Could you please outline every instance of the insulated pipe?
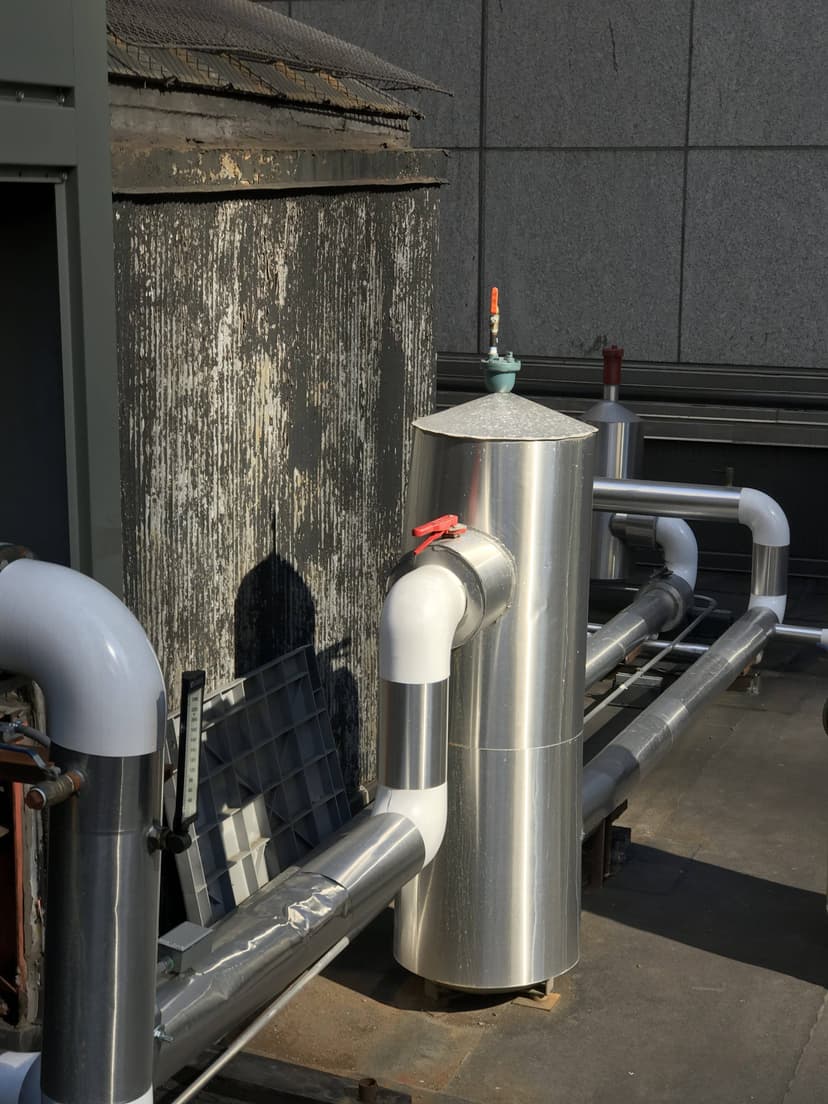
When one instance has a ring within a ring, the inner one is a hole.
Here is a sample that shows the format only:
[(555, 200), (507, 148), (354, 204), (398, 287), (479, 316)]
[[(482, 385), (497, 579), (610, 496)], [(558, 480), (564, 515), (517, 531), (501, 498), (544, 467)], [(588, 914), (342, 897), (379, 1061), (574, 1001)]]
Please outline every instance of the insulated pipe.
[(598, 478), (593, 481), (593, 509), (603, 511), (612, 510), (697, 520), (720, 520), (737, 521), (751, 529), (753, 540), (750, 608), (764, 607), (772, 610), (780, 623), (784, 617), (787, 586), (787, 562), (790, 534), (787, 519), (778, 503), (763, 492), (750, 488), (737, 488), (663, 483), (640, 480), (622, 480)]
[[(457, 573), (443, 564), (437, 548), (422, 557), (423, 563), (396, 580), (385, 599), (380, 626), (380, 784), (371, 813), (351, 825), (289, 877), (276, 879), (216, 926), (211, 950), (195, 971), (183, 976), (160, 979), (155, 1082), (161, 1084), (206, 1048), (268, 1002), (339, 943), (361, 928), (384, 908), (405, 883), (433, 859), (442, 841), (446, 823), (447, 690), (454, 639), (467, 608), (467, 590)], [(470, 549), (480, 549), (480, 538), (469, 535)]]
[(647, 774), (703, 708), (750, 664), (772, 636), (776, 622), (774, 611), (766, 608), (753, 608), (741, 616), (703, 656), (666, 690), (583, 769), (583, 832), (587, 837), (628, 795), (637, 780)]
[(79, 770), (87, 780), (79, 793), (50, 811), (41, 1086), (44, 1104), (147, 1104), (152, 1098), (152, 1080), (155, 967), (160, 863), (148, 847), (148, 833), (162, 810), (162, 742), (166, 713), (163, 679), (153, 650), (136, 618), (107, 589), (87, 577), (61, 566), (25, 559), (13, 562), (0, 572), (0, 667), (31, 676), (43, 689), (48, 709), (52, 759), (62, 771)]
[(656, 579), (643, 588), (631, 605), (614, 617), (589, 637), (587, 642), (585, 672), (585, 689), (589, 688), (624, 661), (627, 656), (651, 636), (677, 623), (685, 613), (693, 592), (683, 578)]
[(425, 866), (432, 861), (444, 837), (447, 812), (446, 774), (448, 727), (448, 684), (455, 633), (466, 611), (466, 590), (455, 573), (438, 563), (428, 563), (400, 577), (392, 586), (384, 602), (380, 626), (379, 653), (380, 698), (379, 713), (379, 784), (374, 805), (374, 814), (399, 813), (418, 825), (425, 843)]
[(219, 1039), (256, 1013), (343, 939), (358, 930), (385, 908), (401, 886), (420, 870), (425, 858), (425, 845), (420, 831), (409, 818), (390, 813), (361, 816), (336, 835), (331, 843), (304, 861), (300, 868), (279, 877), (258, 891), (214, 926), (211, 947), (191, 972), (161, 978), (157, 992), (155, 1084), (160, 1086)]
[[(818, 628), (786, 624), (776, 624), (772, 635), (776, 638), (812, 644), (828, 649), (828, 628)], [(652, 654), (663, 651), (669, 650), (672, 656), (694, 659), (706, 653), (711, 645), (684, 641), (674, 646), (670, 640), (645, 640), (640, 646), (642, 652)], [(605, 627), (597, 623), (588, 623), (588, 632), (592, 635)]]

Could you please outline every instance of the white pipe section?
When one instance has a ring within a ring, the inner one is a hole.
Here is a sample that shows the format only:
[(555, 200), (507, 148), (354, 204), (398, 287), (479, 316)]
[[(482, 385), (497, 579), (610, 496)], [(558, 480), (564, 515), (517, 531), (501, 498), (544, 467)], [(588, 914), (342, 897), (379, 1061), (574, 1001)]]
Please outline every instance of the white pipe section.
[(424, 867), (428, 866), (437, 854), (444, 838), (447, 820), (447, 783), (443, 781), (441, 785), (425, 789), (397, 789), (382, 785), (378, 786), (374, 803), (371, 811), (373, 816), (389, 812), (404, 816), (416, 826), (422, 837), (425, 849)]
[(441, 565), (429, 564), (408, 572), (396, 581), (386, 596), (381, 617), (379, 647), (379, 677), (390, 682), (416, 684), (441, 682), (449, 677), (452, 645), (457, 627), (465, 612), (466, 591), (456, 574)]
[(764, 492), (751, 488), (743, 488), (740, 494), (738, 508), (738, 521), (752, 530), (754, 543), (774, 547), (787, 547), (790, 542), (790, 530), (786, 516), (780, 505), (771, 497)]
[(40, 1083), (40, 1054), (36, 1052), (0, 1052), (0, 1104), (41, 1104)]
[[(381, 617), (379, 651), (379, 677), (389, 682), (416, 685), (440, 683), (449, 678), (452, 646), (457, 628), (465, 613), (467, 598), (465, 588), (457, 576), (445, 567), (436, 564), (423, 566), (409, 572), (396, 581), (386, 597)], [(437, 853), (444, 837), (447, 817), (447, 784), (444, 778), (441, 784), (424, 788), (402, 789), (379, 785), (372, 811), (374, 815), (390, 812), (400, 814), (414, 823), (422, 836), (425, 849), (424, 867), (428, 865)], [(405, 733), (383, 733), (381, 738), (408, 738), (411, 734), (408, 729)], [(445, 729), (438, 737), (446, 741), (445, 718), (440, 718)]]
[[(80, 753), (118, 758), (156, 752), (166, 708), (164, 686), (159, 664), (140, 624), (113, 594), (97, 582), (68, 568), (35, 560), (20, 559), (0, 571), (0, 667), (32, 677), (45, 692), (49, 715), (49, 736), (55, 744)], [(48, 631), (38, 631), (36, 626), (48, 627)]]
[(692, 591), (696, 585), (698, 561), (698, 548), (696, 539), (692, 529), (684, 520), (678, 518), (660, 517), (656, 519), (655, 538), (663, 553), (665, 564), (669, 571), (685, 580)]

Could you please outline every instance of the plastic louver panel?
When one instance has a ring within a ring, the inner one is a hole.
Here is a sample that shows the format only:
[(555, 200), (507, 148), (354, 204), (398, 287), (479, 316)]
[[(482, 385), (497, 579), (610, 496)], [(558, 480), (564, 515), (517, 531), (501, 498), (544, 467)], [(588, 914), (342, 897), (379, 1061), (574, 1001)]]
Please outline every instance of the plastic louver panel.
[[(188, 919), (204, 925), (212, 924), (346, 823), (351, 815), (313, 651), (310, 647), (291, 652), (205, 699), (200, 764), (198, 816), (192, 830), (196, 839), (191, 849), (176, 857)], [(177, 762), (178, 715), (167, 721), (167, 750), (170, 763)], [(170, 820), (175, 802), (175, 775), (165, 784), (165, 810)]]

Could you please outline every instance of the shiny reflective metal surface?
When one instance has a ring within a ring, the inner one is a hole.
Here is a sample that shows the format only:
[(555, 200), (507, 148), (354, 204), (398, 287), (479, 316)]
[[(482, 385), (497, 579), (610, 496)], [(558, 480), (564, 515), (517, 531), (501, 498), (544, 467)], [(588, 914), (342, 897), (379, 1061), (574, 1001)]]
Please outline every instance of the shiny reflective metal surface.
[(826, 630), (824, 629), (786, 624), (777, 624), (774, 629), (774, 635), (786, 639), (806, 641), (818, 644), (824, 643)]
[(666, 690), (583, 769), (583, 829), (586, 836), (626, 798), (637, 780), (650, 770), (709, 701), (727, 687), (752, 661), (773, 635), (776, 622), (775, 614), (770, 609), (756, 608), (745, 613), (670, 687)]
[(395, 937), (398, 961), (413, 971), (452, 987), (492, 989), (527, 987), (564, 972), (577, 961), (580, 865), (579, 779), (583, 702), (593, 429), (512, 394), (494, 394), (416, 422), (406, 529), (420, 519), (452, 513), (503, 543), (514, 558), (518, 578), (510, 607), (498, 620), (453, 653), (449, 725), (448, 824), (446, 839), (435, 860), (398, 898)]
[(696, 520), (737, 520), (741, 493), (740, 488), (668, 483), (627, 479), (623, 480), (597, 477), (593, 483), (593, 507), (597, 510), (623, 511)]
[(407, 969), (440, 984), (460, 989), (497, 991), (523, 988), (558, 975), (576, 964), (579, 956), (581, 777), (582, 742), (578, 737), (567, 742), (541, 748), (489, 750), (454, 745), (449, 748), (450, 807), (446, 838), (437, 859), (400, 891), (396, 907), (403, 920), (395, 925), (395, 956)]
[(418, 684), (398, 683), (380, 679), (379, 726), (381, 732), (406, 733), (406, 739), (380, 740), (378, 778), (379, 783), (396, 789), (421, 789), (441, 785), (446, 779), (446, 748), (445, 735), (448, 718), (449, 686), (448, 680), (434, 683)]
[(682, 580), (675, 578), (675, 585), (663, 580), (657, 580), (643, 589), (630, 606), (614, 617), (588, 638), (585, 671), (585, 688), (590, 687), (624, 661), (627, 655), (651, 636), (674, 624), (685, 613), (692, 595), (689, 588)]
[(787, 546), (770, 546), (754, 543), (752, 553), (751, 594), (755, 596), (776, 596), (786, 594), (788, 585), (788, 558), (789, 550)]
[(388, 814), (361, 817), (305, 862), (302, 868), (288, 872), (256, 893), (214, 927), (212, 946), (201, 964), (192, 972), (162, 979), (157, 992), (157, 1023), (161, 1029), (156, 1038), (155, 1085), (163, 1083), (210, 1045), (268, 1003), (331, 948), (380, 912), (422, 864), (424, 853), (422, 838), (414, 825), (404, 817)]
[(52, 756), (61, 768), (81, 770), (88, 780), (80, 793), (50, 810), (42, 1075), (43, 1093), (62, 1104), (113, 1103), (141, 1098), (151, 1083), (153, 1055), (148, 1027), (153, 1021), (160, 856), (149, 852), (147, 832), (161, 814), (162, 756), (158, 753), (121, 759), (71, 752), (53, 743)]
[[(594, 468), (595, 475), (619, 479), (636, 478), (641, 470), (643, 451), (643, 424), (637, 415), (616, 401), (605, 401), (596, 404), (583, 413), (582, 419), (597, 428)], [(625, 543), (611, 528), (611, 513), (598, 512), (593, 516), (590, 573), (592, 578), (602, 580), (628, 578), (632, 567), (632, 557)]]

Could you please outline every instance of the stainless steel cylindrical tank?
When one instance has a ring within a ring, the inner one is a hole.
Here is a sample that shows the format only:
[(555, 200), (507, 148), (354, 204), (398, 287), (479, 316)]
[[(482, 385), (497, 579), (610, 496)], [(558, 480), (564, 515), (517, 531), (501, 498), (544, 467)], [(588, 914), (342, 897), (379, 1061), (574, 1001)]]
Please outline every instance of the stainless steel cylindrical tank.
[[(618, 402), (623, 349), (613, 346), (603, 349), (604, 399), (584, 412), (581, 419), (599, 430), (595, 446), (594, 475), (614, 478), (637, 478), (641, 472), (643, 449), (643, 423), (637, 415)], [(613, 534), (610, 527), (611, 513), (597, 512), (593, 516), (590, 572), (591, 578), (598, 580), (618, 580), (628, 578), (632, 567), (632, 558), (626, 543)]]
[(437, 983), (469, 990), (510, 990), (536, 985), (571, 969), (579, 955), (582, 733), (592, 475), (592, 427), (510, 393), (492, 394), (416, 422), (406, 528), (447, 513), (501, 541), (515, 558), (516, 580), (513, 602), (503, 616), (453, 652), (450, 686), (448, 770), (448, 824), (444, 843), (433, 863), (402, 889), (396, 903), (395, 956), (407, 969)]

